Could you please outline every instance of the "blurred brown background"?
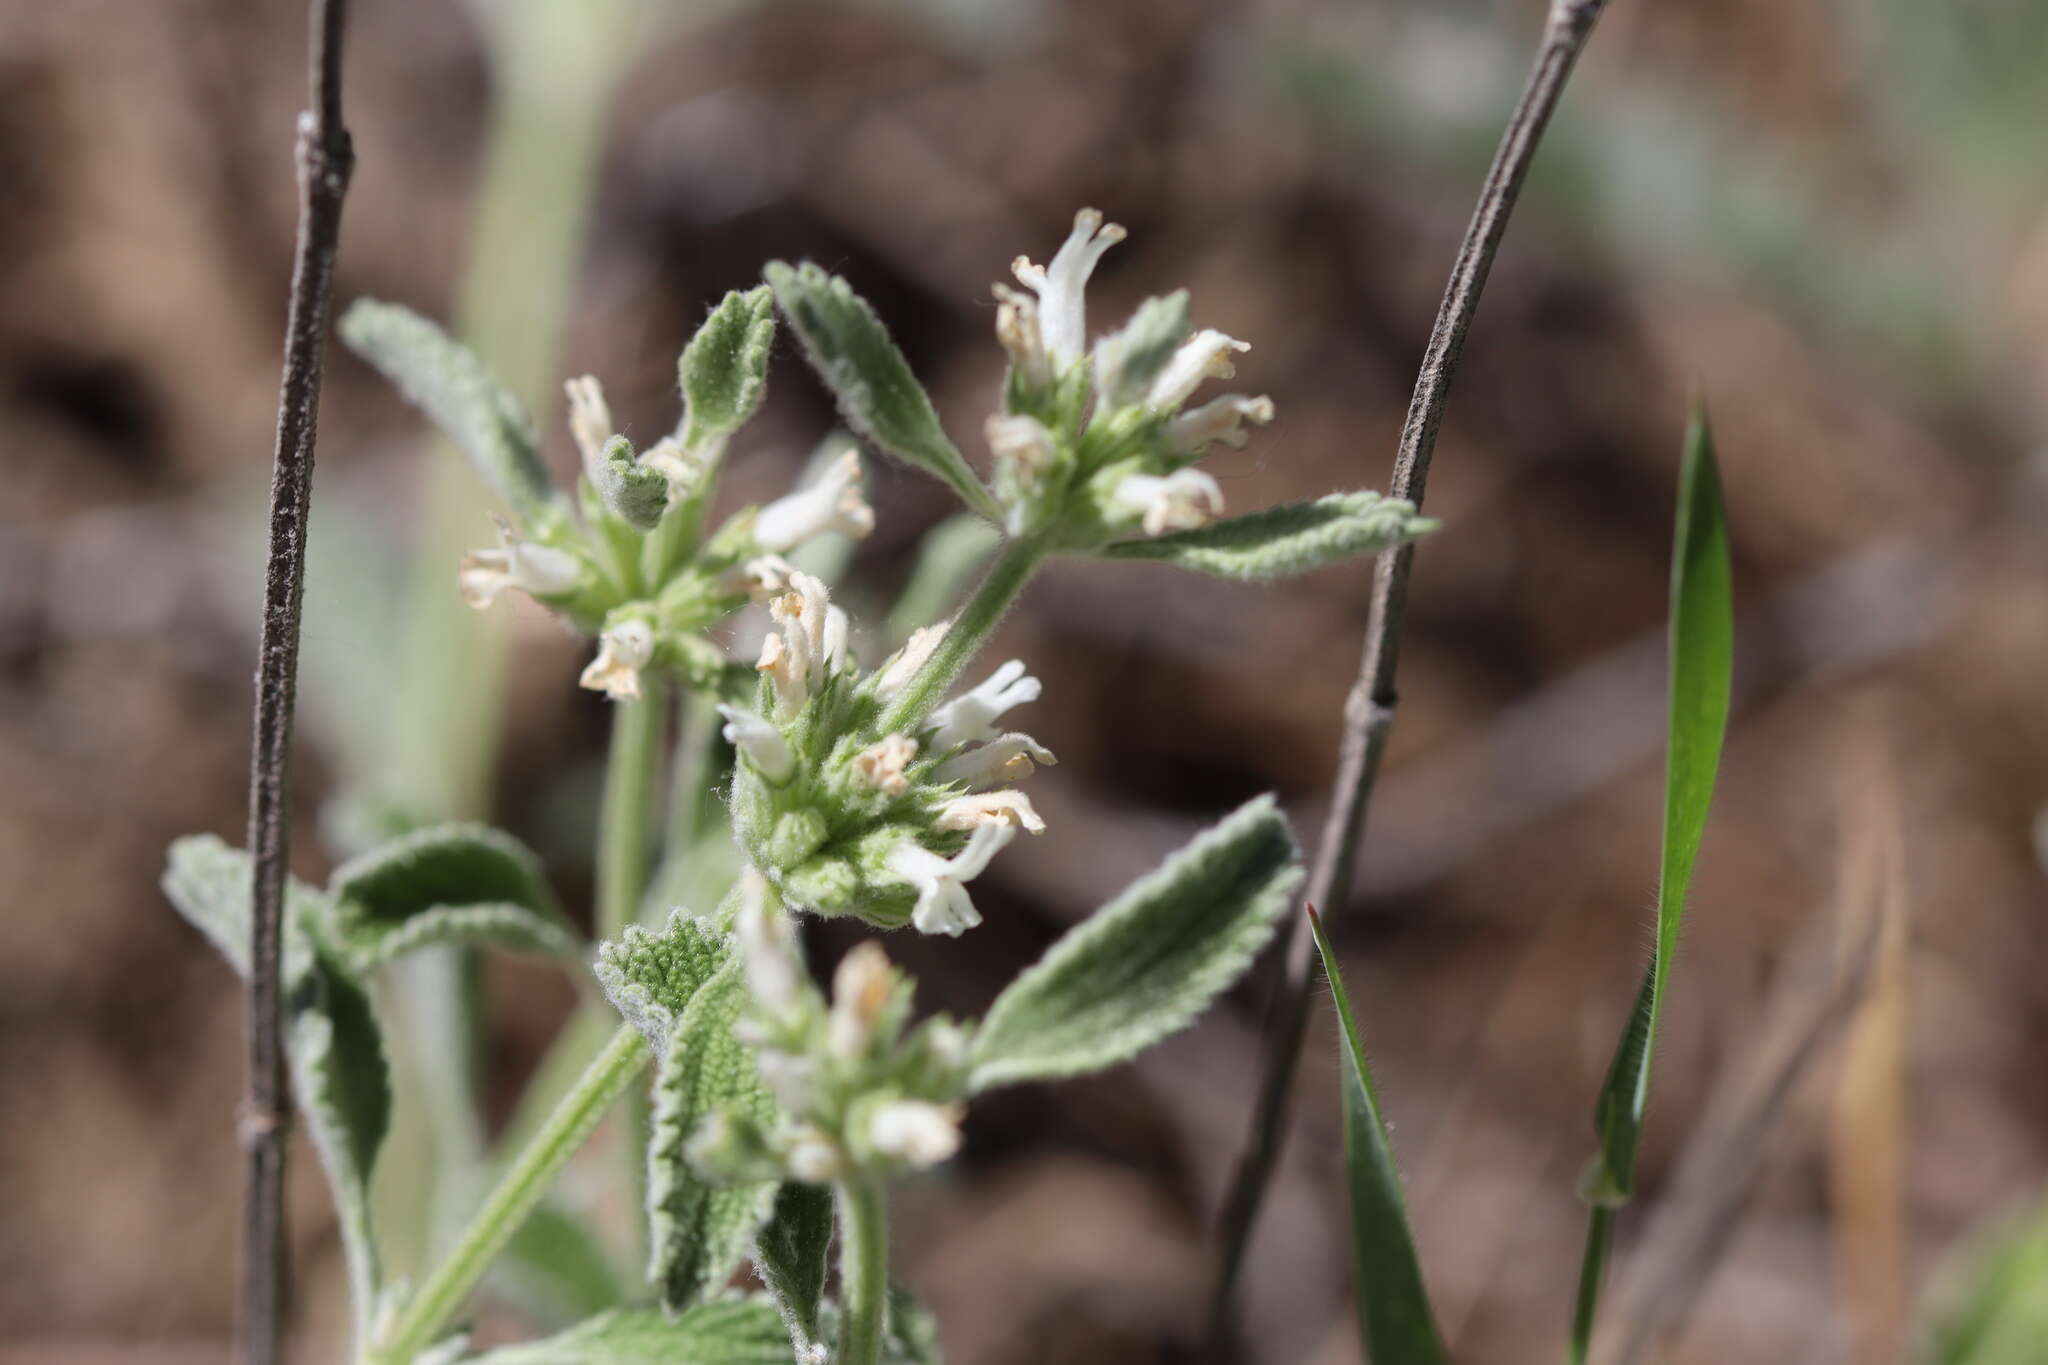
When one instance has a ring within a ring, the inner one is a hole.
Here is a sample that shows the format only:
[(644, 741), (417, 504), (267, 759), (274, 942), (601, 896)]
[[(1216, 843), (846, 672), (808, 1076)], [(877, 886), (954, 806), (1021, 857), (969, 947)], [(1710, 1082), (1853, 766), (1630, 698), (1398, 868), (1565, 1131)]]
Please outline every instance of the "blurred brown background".
[[(1439, 449), (1402, 668), (1404, 706), (1354, 902), (1331, 916), (1374, 1055), (1434, 1296), (1462, 1362), (1554, 1358), (1575, 1273), (1592, 1100), (1647, 944), (1657, 845), (1664, 568), (1684, 406), (1712, 400), (1734, 530), (1742, 621), (1736, 719), (1662, 1050), (1640, 1208), (1625, 1216), (1612, 1305), (1684, 1255), (1680, 1172), (1713, 1093), (1754, 1085), (1789, 1030), (1812, 1047), (1763, 1138), (1720, 1144), (1760, 1168), (1720, 1255), (1683, 1279), (1691, 1319), (1655, 1359), (1727, 1362), (1903, 1359), (1958, 1248), (2031, 1201), (2048, 1167), (2048, 956), (2030, 827), (2048, 789), (2048, 558), (2041, 457), (2048, 407), (2048, 3), (1615, 0), (1540, 160), (1473, 332)], [(1000, 376), (988, 287), (1019, 251), (1044, 260), (1083, 203), (1132, 229), (1097, 277), (1096, 328), (1152, 293), (1189, 285), (1199, 321), (1253, 340), (1238, 386), (1275, 396), (1280, 422), (1212, 465), (1235, 509), (1384, 481), (1403, 403), (1464, 215), (1542, 16), (1540, 0), (1011, 0), (646, 6), (625, 52), (578, 52), (578, 9), (494, 65), (480, 37), (554, 1), (356, 0), (346, 96), (361, 163), (345, 219), (338, 290), (491, 321), (483, 348), (538, 353), (538, 377), (595, 372), (642, 427), (669, 422), (674, 351), (711, 301), (779, 254), (839, 269), (879, 307), (970, 453)], [(267, 469), (292, 226), (291, 129), (303, 85), (301, 7), (230, 0), (0, 0), (0, 1339), (10, 1360), (213, 1359), (230, 1330), (241, 1018), (231, 976), (155, 891), (166, 841), (196, 829), (241, 837), (257, 518)], [(1256, 589), (1130, 567), (1059, 564), (1032, 589), (1000, 642), (1048, 682), (1027, 724), (1063, 761), (1031, 787), (1052, 828), (976, 886), (989, 923), (959, 944), (895, 941), (931, 1005), (971, 1013), (1060, 929), (1209, 818), (1267, 788), (1314, 834), (1364, 615), (1367, 565)], [(901, 1198), (898, 1258), (962, 1365), (1169, 1359), (1202, 1320), (1213, 1217), (1251, 1100), (1264, 971), (1201, 1024), (1127, 1071), (978, 1104), (966, 1155)], [(406, 563), (433, 449), (418, 418), (350, 356), (334, 353), (323, 411), (299, 767), (301, 873), (325, 875), (321, 812), (391, 770)], [(1240, 1360), (1356, 1361), (1339, 1178), (1333, 1039), (1317, 1019), (1288, 1157), (1252, 1255)], [(513, 647), (493, 814), (544, 853), (583, 911), (605, 703), (573, 687), (580, 650), (536, 610), (500, 607)], [(558, 340), (547, 278), (514, 268), (459, 305), (488, 141), (534, 159), (495, 173), (521, 230), (574, 242)], [(764, 415), (736, 447), (732, 497), (779, 492), (833, 420), (823, 394), (785, 346)], [(490, 1093), (500, 1112), (573, 998), (543, 969), (493, 963)], [(937, 485), (881, 468), (851, 590), (885, 602), (946, 505)], [(292, 1173), (307, 1360), (340, 1358), (335, 1234), (309, 1153)], [(1798, 1010), (1834, 992), (1827, 946), (1880, 912), (1902, 926), (1846, 1020), (1800, 1025)], [(568, 111), (611, 54), (625, 69), (587, 138)], [(521, 374), (566, 469), (558, 391)], [(527, 128), (508, 134), (490, 99), (517, 86)]]

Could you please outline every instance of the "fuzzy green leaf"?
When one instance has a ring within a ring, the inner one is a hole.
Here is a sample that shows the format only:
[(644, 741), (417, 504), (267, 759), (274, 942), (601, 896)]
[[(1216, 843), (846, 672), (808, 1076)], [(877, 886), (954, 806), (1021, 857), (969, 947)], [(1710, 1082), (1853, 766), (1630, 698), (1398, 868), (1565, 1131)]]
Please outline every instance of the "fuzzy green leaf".
[(562, 913), (531, 851), (507, 834), (479, 825), (449, 824), (419, 830), (349, 861), (336, 871), (330, 884), (332, 938), (364, 970), (419, 948), (454, 944), (497, 947), (512, 951), (571, 957), (581, 956), (580, 938)]
[[(295, 881), (287, 881), (282, 954), (286, 1044), (297, 1100), (324, 1168), (337, 1209), (359, 1341), (365, 1340), (380, 1278), (370, 1220), (369, 1180), (390, 1119), (391, 1087), (380, 1032), (368, 998), (350, 970), (315, 947), (314, 931), (328, 908), (321, 894)], [(161, 887), (176, 909), (212, 942), (241, 976), (248, 973), (252, 866), (247, 854), (210, 835), (183, 837), (172, 845)]]
[(1959, 1261), (1937, 1280), (1929, 1320), (1927, 1349), (1921, 1357), (1929, 1365), (2039, 1365), (2048, 1360), (2048, 1287), (2048, 1207), (2036, 1202), (2016, 1215), (1999, 1220), (1985, 1233), (1974, 1235)]
[(624, 436), (614, 435), (605, 444), (594, 480), (605, 506), (627, 524), (641, 532), (652, 530), (660, 521), (668, 506), (669, 483), (663, 474), (638, 462), (630, 443)]
[(975, 512), (1000, 523), (1002, 511), (942, 429), (932, 403), (875, 313), (843, 280), (808, 262), (794, 267), (779, 261), (765, 267), (766, 278), (813, 366), (835, 395), (844, 418), (855, 431), (881, 449), (947, 482)]
[(728, 938), (680, 909), (673, 913), (666, 929), (657, 933), (636, 925), (627, 926), (621, 939), (600, 944), (593, 968), (614, 1007), (645, 1036), (658, 1054), (666, 1054), (678, 1023), (703, 985), (733, 958)]
[(883, 1365), (941, 1365), (937, 1339), (937, 1326), (933, 1315), (905, 1288), (892, 1284), (890, 1288), (890, 1304), (882, 1351)]
[(1000, 995), (974, 1040), (972, 1089), (1079, 1074), (1120, 1063), (1188, 1023), (1240, 975), (1271, 935), (1276, 918), (1301, 876), (1298, 849), (1270, 795), (1253, 800), (1184, 847), (1063, 938)]
[(1094, 354), (1095, 383), (1111, 407), (1121, 407), (1138, 402), (1190, 334), (1189, 295), (1185, 289), (1166, 296), (1150, 298), (1141, 304), (1123, 329), (1098, 341)]
[(745, 292), (729, 291), (686, 346), (678, 361), (679, 379), (687, 406), (683, 445), (697, 451), (739, 429), (752, 416), (762, 399), (775, 331), (773, 295), (767, 286)]
[(677, 1019), (671, 1041), (657, 1070), (649, 1152), (648, 1204), (652, 1253), (650, 1271), (671, 1311), (683, 1310), (724, 1286), (771, 1209), (776, 1187), (772, 1180), (728, 1185), (706, 1182), (690, 1164), (685, 1150), (701, 1125), (714, 1114), (736, 1109), (766, 1126), (775, 1122), (775, 1108), (758, 1075), (752, 1055), (736, 1038), (733, 1029), (749, 999), (742, 966), (735, 958), (703, 984)]
[(1595, 1124), (1600, 1146), (1583, 1186), (1593, 1208), (1574, 1328), (1575, 1359), (1583, 1359), (1588, 1350), (1613, 1211), (1632, 1196), (1638, 1147), (1648, 1101), (1657, 1030), (1682, 925), (1686, 893), (1710, 807), (1728, 716), (1733, 645), (1733, 607), (1728, 537), (1717, 466), (1704, 411), (1690, 423), (1681, 478), (1671, 582), (1670, 683), (1663, 843), (1653, 952), (1596, 1106)]
[(337, 327), (342, 341), (387, 378), (449, 436), (506, 504), (527, 516), (549, 502), (550, 487), (531, 418), (474, 353), (425, 318), (401, 306), (363, 298), (350, 306)]
[(821, 1339), (819, 1309), (827, 1277), (828, 1254), (835, 1227), (833, 1192), (828, 1188), (786, 1181), (777, 1189), (771, 1218), (755, 1237), (755, 1266), (789, 1329), (794, 1346), (800, 1354)]
[(1249, 581), (1269, 580), (1308, 572), (1353, 556), (1378, 553), (1434, 531), (1440, 523), (1417, 515), (1412, 504), (1366, 491), (1330, 495), (1313, 501), (1284, 504), (1193, 530), (1111, 544), (1099, 552), (1105, 557), (1129, 560), (1151, 560), (1220, 577)]
[(765, 1297), (754, 1296), (701, 1304), (674, 1318), (657, 1308), (619, 1310), (594, 1317), (559, 1335), (544, 1340), (498, 1348), (472, 1358), (470, 1365), (790, 1365), (790, 1344), (772, 1304)]
[(1389, 1135), (1380, 1112), (1364, 1048), (1335, 957), (1319, 919), (1310, 908), (1311, 925), (1339, 1019), (1342, 1055), (1343, 1135), (1353, 1239), (1352, 1256), (1361, 1333), (1373, 1365), (1442, 1365), (1447, 1359), (1425, 1289)]

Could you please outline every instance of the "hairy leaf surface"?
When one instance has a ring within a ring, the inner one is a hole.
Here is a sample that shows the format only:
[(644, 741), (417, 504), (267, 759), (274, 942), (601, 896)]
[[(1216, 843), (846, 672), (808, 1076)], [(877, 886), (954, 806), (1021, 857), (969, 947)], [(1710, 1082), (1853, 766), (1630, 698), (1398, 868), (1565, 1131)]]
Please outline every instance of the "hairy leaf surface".
[(790, 1365), (790, 1343), (772, 1304), (765, 1297), (753, 1296), (701, 1304), (673, 1318), (658, 1308), (616, 1310), (594, 1317), (559, 1335), (544, 1340), (497, 1348), (473, 1358), (475, 1365)]
[(679, 379), (687, 404), (683, 444), (694, 451), (730, 435), (750, 419), (762, 399), (775, 331), (773, 295), (766, 285), (745, 292), (729, 291), (684, 349), (678, 361)]
[(1313, 501), (1284, 504), (1192, 530), (1110, 544), (1100, 552), (1107, 558), (1154, 561), (1225, 578), (1259, 582), (1304, 573), (1356, 555), (1380, 553), (1437, 529), (1438, 521), (1418, 516), (1412, 504), (1366, 491), (1330, 495)]
[(420, 830), (364, 854), (338, 868), (330, 884), (332, 935), (338, 946), (366, 969), (422, 947), (461, 944), (568, 957), (580, 956), (581, 943), (542, 876), (537, 858), (522, 843), (499, 831), (473, 824), (448, 824)]

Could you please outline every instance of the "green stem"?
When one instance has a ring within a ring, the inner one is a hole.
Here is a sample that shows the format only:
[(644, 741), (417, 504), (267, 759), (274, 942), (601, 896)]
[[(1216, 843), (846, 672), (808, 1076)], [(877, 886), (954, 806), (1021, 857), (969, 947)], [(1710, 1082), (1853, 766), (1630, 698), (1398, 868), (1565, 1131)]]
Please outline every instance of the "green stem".
[(642, 699), (614, 706), (600, 825), (596, 893), (596, 934), (602, 940), (617, 939), (628, 925), (638, 922), (651, 864), (653, 841), (653, 798), (664, 740), (665, 685), (650, 673), (642, 675)]
[(1611, 1235), (1613, 1212), (1611, 1208), (1596, 1205), (1591, 1211), (1578, 1288), (1572, 1334), (1567, 1354), (1568, 1365), (1585, 1365), (1590, 1349), (1605, 1262)]
[(589, 1136), (611, 1104), (639, 1073), (649, 1057), (650, 1048), (636, 1029), (622, 1026), (487, 1197), (447, 1259), (433, 1272), (369, 1358), (370, 1365), (408, 1365), (423, 1349), (432, 1344), (546, 1192), (566, 1162)]
[(1044, 544), (1034, 538), (1008, 541), (971, 597), (954, 618), (930, 658), (904, 686), (877, 725), (882, 732), (911, 732), (935, 706), (986, 642), (1048, 552)]
[(881, 1355), (888, 1296), (888, 1247), (885, 1188), (879, 1179), (857, 1177), (837, 1187), (841, 1248), (842, 1313), (834, 1365), (877, 1365)]

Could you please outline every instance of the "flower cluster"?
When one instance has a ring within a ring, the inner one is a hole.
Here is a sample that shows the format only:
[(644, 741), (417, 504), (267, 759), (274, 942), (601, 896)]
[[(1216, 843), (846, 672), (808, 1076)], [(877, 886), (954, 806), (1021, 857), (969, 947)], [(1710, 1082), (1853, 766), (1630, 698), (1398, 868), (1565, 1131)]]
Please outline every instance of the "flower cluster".
[(1011, 361), (1001, 410), (987, 420), (985, 435), (994, 460), (994, 490), (1013, 536), (1046, 534), (1064, 549), (1090, 549), (1137, 534), (1147, 537), (1202, 527), (1223, 512), (1223, 497), (1214, 477), (1194, 467), (1215, 443), (1242, 448), (1250, 427), (1269, 423), (1275, 414), (1271, 398), (1232, 393), (1188, 409), (1185, 405), (1205, 379), (1233, 377), (1232, 356), (1249, 346), (1214, 329), (1192, 329), (1185, 290), (1145, 302), (1122, 329), (1087, 346), (1085, 287), (1100, 257), (1126, 234), (1091, 208), (1077, 213), (1072, 233), (1047, 266), (1017, 257), (1012, 271), (1028, 293), (998, 283), (997, 334)]
[(1045, 827), (1025, 794), (1011, 786), (1054, 757), (1027, 734), (1000, 730), (995, 722), (1012, 708), (1038, 698), (1041, 684), (1013, 660), (903, 733), (878, 727), (889, 706), (929, 659), (948, 627), (920, 629), (886, 664), (864, 677), (848, 654), (846, 616), (830, 603), (824, 583), (799, 571), (770, 606), (776, 629), (764, 641), (757, 668), (761, 676), (755, 708), (725, 705), (726, 735), (740, 753), (731, 802), (735, 830), (746, 855), (794, 907), (831, 915), (851, 914), (884, 929), (911, 923), (922, 932), (955, 935), (981, 922), (966, 886), (1021, 829), (1036, 833)]
[(721, 1179), (739, 1180), (787, 1177), (813, 1184), (831, 1183), (859, 1173), (882, 1174), (929, 1167), (950, 1158), (959, 1146), (970, 1044), (967, 1030), (941, 1015), (911, 1028), (912, 988), (871, 939), (845, 955), (834, 974), (830, 1001), (824, 999), (796, 954), (792, 921), (777, 905), (773, 888), (752, 870), (745, 873), (735, 928), (751, 1000), (735, 1032), (752, 1050), (761, 1080), (777, 1099), (782, 1118), (769, 1128), (736, 1107), (714, 1114), (691, 1140), (690, 1157), (699, 1168)]

